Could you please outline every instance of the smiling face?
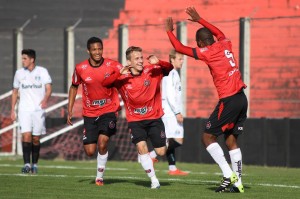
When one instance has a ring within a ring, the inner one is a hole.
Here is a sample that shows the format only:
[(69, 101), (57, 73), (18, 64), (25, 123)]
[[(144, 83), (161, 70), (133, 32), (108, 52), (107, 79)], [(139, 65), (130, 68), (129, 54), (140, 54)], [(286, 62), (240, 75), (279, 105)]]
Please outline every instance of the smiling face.
[(89, 47), (88, 51), (87, 51), (90, 56), (90, 60), (93, 65), (96, 65), (101, 61), (103, 52), (103, 47), (101, 43), (99, 42), (95, 43), (91, 43), (89, 46)]
[(131, 65), (131, 71), (134, 73), (141, 73), (143, 70), (143, 56), (142, 52), (138, 51), (132, 51), (130, 55), (130, 57), (127, 61), (127, 63), (130, 67)]

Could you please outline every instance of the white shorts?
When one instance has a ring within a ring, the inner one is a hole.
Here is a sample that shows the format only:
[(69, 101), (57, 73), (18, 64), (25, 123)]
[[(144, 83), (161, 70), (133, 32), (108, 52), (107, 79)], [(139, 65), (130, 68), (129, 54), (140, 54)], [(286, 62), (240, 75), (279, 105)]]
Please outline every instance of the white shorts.
[(162, 119), (165, 126), (165, 131), (167, 139), (168, 138), (183, 138), (184, 136), (184, 132), (183, 125), (178, 123), (176, 117), (176, 116), (172, 117), (163, 117)]
[(32, 133), (32, 135), (40, 136), (41, 135), (46, 134), (45, 121), (45, 111), (43, 110), (39, 110), (41, 111), (19, 111), (18, 115), (18, 119), (20, 131), (21, 133), (30, 132)]

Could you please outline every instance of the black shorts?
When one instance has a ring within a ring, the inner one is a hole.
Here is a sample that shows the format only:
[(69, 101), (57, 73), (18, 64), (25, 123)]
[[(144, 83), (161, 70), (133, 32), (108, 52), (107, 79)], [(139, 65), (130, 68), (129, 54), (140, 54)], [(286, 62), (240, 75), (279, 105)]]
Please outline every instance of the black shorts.
[(243, 126), (245, 119), (246, 121), (247, 115), (248, 103), (247, 98), (243, 91), (242, 91), (234, 95), (226, 98), (220, 99), (215, 109), (210, 116), (206, 124), (205, 128), (205, 132), (217, 136), (219, 136), (223, 134), (227, 135), (232, 134), (237, 135), (243, 133)]
[(159, 148), (165, 146), (166, 146), (166, 137), (164, 125), (161, 119), (155, 119), (151, 120), (146, 120), (134, 122), (129, 122), (128, 124), (129, 132), (131, 133), (131, 137), (132, 143), (136, 144), (141, 141), (145, 141), (149, 138), (154, 148)]
[(83, 139), (83, 143), (84, 145), (88, 144), (97, 143), (99, 135), (101, 134), (105, 135), (109, 137), (115, 134), (116, 132), (116, 123), (117, 119), (115, 113), (107, 113), (98, 117), (85, 117), (84, 115), (84, 122)]

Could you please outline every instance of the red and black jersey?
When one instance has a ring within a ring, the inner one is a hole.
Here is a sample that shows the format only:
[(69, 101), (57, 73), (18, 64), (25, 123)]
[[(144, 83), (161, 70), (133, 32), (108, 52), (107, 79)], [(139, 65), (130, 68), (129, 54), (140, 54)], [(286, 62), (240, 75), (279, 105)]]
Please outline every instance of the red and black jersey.
[(239, 92), (242, 88), (246, 88), (246, 86), (242, 80), (238, 65), (234, 57), (232, 50), (232, 45), (230, 40), (226, 39), (224, 34), (217, 28), (203, 19), (200, 19), (198, 22), (210, 30), (217, 39), (218, 41), (209, 46), (202, 48), (191, 48), (183, 45), (179, 42), (171, 31), (167, 32), (169, 38), (175, 49), (179, 52), (203, 61), (207, 64), (210, 70), (216, 88), (220, 99), (233, 95)]
[(102, 64), (98, 67), (94, 67), (90, 65), (89, 60), (86, 60), (76, 65), (73, 75), (72, 80), (72, 84), (76, 86), (82, 83), (82, 96), (83, 112), (83, 116), (92, 117), (97, 117), (102, 115), (106, 113), (113, 112), (120, 110), (120, 103), (117, 90), (114, 88), (109, 88), (102, 86), (102, 82), (107, 74), (108, 69), (120, 70), (122, 66), (121, 64), (113, 60), (108, 59), (104, 59)]
[(128, 122), (138, 121), (161, 118), (164, 113), (162, 109), (161, 88), (161, 81), (164, 75), (166, 77), (173, 68), (173, 65), (167, 62), (159, 61), (159, 63), (155, 65), (150, 65), (144, 66), (143, 72), (139, 75), (135, 76), (131, 74), (121, 75), (120, 77), (120, 73), (115, 73), (112, 69), (110, 75), (106, 79), (104, 85), (107, 85), (113, 83), (116, 88), (118, 88), (124, 102), (126, 110), (126, 117)]

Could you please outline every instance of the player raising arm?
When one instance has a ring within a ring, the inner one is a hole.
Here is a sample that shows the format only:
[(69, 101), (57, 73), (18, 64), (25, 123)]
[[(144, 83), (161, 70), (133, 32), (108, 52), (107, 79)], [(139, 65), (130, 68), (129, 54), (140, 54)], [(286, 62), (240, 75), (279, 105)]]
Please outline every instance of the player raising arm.
[(106, 78), (103, 82), (103, 86), (114, 86), (119, 90), (125, 105), (129, 131), (131, 134), (132, 143), (136, 145), (141, 165), (151, 180), (151, 188), (156, 189), (160, 187), (160, 185), (155, 173), (152, 160), (148, 153), (147, 140), (149, 138), (157, 154), (161, 156), (165, 155), (166, 151), (166, 138), (164, 125), (161, 119), (163, 114), (160, 84), (163, 77), (167, 75), (173, 69), (173, 65), (167, 62), (161, 61), (157, 57), (152, 55), (148, 57), (149, 65), (144, 66), (142, 50), (140, 47), (130, 46), (126, 52), (126, 57), (128, 66), (124, 68), (120, 71), (111, 69), (110, 73), (106, 74)]
[[(196, 42), (198, 47), (192, 48), (181, 44), (172, 32), (173, 30), (173, 21), (171, 17), (166, 20), (166, 30), (169, 38), (176, 51), (205, 62), (209, 68), (216, 88), (219, 96), (219, 102), (210, 116), (208, 120), (202, 137), (202, 141), (209, 153), (222, 170), (223, 174), (223, 179), (220, 186), (214, 191), (219, 192), (223, 192), (232, 184), (231, 191), (234, 192), (244, 193), (244, 189), (241, 181), (242, 169), (242, 154), (237, 142), (238, 137), (243, 131), (243, 126), (246, 116), (248, 104), (247, 99), (243, 91), (246, 87), (241, 78), (240, 72), (232, 50), (232, 44), (219, 29), (203, 19), (200, 16), (194, 7), (188, 7), (185, 12), (191, 17), (189, 20), (200, 24), (204, 27), (197, 30), (196, 35)], [(224, 157), (224, 153), (217, 141), (217, 136), (224, 135), (227, 148), (229, 149), (229, 153), (232, 165), (232, 170)], [(215, 41), (214, 36), (216, 37), (217, 41)]]

